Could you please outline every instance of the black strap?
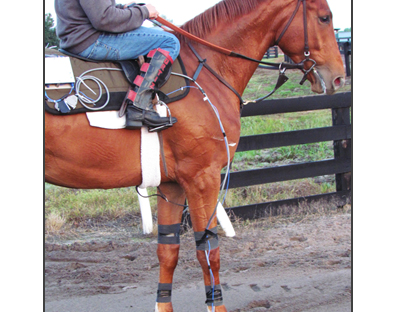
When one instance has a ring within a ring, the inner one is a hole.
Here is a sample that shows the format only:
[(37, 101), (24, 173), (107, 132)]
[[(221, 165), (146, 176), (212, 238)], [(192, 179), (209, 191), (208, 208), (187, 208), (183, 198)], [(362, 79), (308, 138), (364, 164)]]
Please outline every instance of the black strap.
[(199, 55), (198, 57), (199, 63), (200, 63), (193, 77), (193, 81), (196, 81), (203, 67), (206, 62), (206, 59), (203, 60), (199, 58)]
[[(208, 299), (204, 302), (209, 306), (213, 304), (212, 303), (216, 306), (217, 306), (223, 303), (222, 291), (221, 288), (216, 288), (214, 289), (215, 290), (211, 289), (206, 293), (206, 298)], [(221, 285), (217, 285), (215, 286), (219, 286)]]
[(269, 97), (277, 91), (283, 84), (287, 82), (289, 78), (283, 73), (285, 72), (280, 72), (278, 78), (277, 82), (274, 88), (270, 93), (263, 97), (256, 99), (252, 101), (245, 102), (244, 105), (255, 103), (259, 102)]
[(168, 172), (166, 160), (165, 156), (164, 147), (164, 143), (162, 134), (162, 130), (161, 132), (160, 130), (159, 135), (160, 150), (161, 158), (163, 163), (164, 171), (167, 178), (168, 176)]
[[(198, 59), (200, 63), (199, 67), (194, 75), (194, 80), (196, 80), (203, 66), (209, 70), (215, 77), (237, 95), (240, 101), (240, 111), (242, 115), (242, 110), (244, 105), (257, 102), (265, 99), (272, 95), (275, 91), (283, 85), (288, 79), (283, 72), (287, 69), (294, 69), (296, 68), (303, 69), (303, 63), (296, 64), (280, 63), (281, 67), (277, 69), (282, 69), (280, 72), (277, 83), (272, 92), (265, 96), (255, 100), (247, 102), (245, 102), (236, 90), (223, 78), (219, 75), (206, 63), (206, 58), (204, 61), (189, 42), (188, 45)], [(245, 58), (249, 58), (244, 56), (242, 55)], [(255, 61), (254, 59), (251, 60)]]
[[(196, 241), (196, 246), (197, 250), (205, 250), (206, 244), (211, 238), (214, 238), (218, 242), (217, 227), (215, 227), (211, 229), (214, 231), (207, 229), (206, 228), (204, 232), (194, 232), (194, 234)], [(214, 249), (218, 247), (218, 244), (212, 244), (211, 249)]]
[(172, 283), (159, 283), (158, 286), (157, 294), (157, 298), (156, 302), (161, 303), (167, 303), (171, 302), (172, 290)]
[(286, 31), (289, 27), (294, 18), (297, 13), (299, 8), (302, 1), (303, 0), (298, 0), (298, 3), (295, 10), (291, 16), (288, 22), (281, 33), (278, 38), (275, 42), (275, 45), (279, 45), (279, 43), (281, 40)]
[(211, 73), (221, 82), (231, 90), (239, 99), (241, 107), (242, 107), (244, 102), (241, 96), (225, 79), (219, 75), (206, 63), (206, 58), (205, 60), (200, 57), (200, 56), (190, 43), (188, 45), (197, 58), (200, 64), (195, 74), (193, 79), (196, 80), (198, 77), (200, 71), (201, 71), (203, 65)]

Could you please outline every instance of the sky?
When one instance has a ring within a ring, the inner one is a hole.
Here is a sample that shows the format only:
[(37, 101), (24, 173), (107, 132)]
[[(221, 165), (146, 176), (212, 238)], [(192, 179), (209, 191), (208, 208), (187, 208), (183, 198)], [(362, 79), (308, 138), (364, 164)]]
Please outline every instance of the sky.
[[(217, 0), (201, 0), (197, 1), (175, 0), (150, 0), (145, 3), (149, 3), (155, 6), (161, 15), (165, 15), (168, 19), (173, 20), (173, 24), (180, 25), (191, 19), (217, 3), (221, 1)], [(330, 7), (333, 13), (333, 20), (334, 28), (339, 28), (342, 30), (351, 27), (351, 0), (327, 0)], [(45, 0), (45, 13), (50, 13), (55, 17), (54, 0)], [(130, 1), (126, 0), (125, 1), (120, 0), (116, 0), (116, 3), (129, 3)], [(144, 24), (147, 26), (151, 24), (148, 22), (144, 22), (150, 24)]]

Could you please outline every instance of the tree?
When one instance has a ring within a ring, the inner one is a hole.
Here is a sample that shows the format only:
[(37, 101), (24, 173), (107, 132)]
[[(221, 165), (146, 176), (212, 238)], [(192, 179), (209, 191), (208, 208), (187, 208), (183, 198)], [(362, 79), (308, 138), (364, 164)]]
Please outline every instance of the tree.
[(54, 20), (51, 15), (52, 14), (49, 13), (45, 14), (45, 21), (44, 28), (45, 32), (44, 37), (44, 47), (48, 46), (49, 47), (54, 46), (58, 47), (59, 45), (59, 40), (56, 34), (54, 26)]

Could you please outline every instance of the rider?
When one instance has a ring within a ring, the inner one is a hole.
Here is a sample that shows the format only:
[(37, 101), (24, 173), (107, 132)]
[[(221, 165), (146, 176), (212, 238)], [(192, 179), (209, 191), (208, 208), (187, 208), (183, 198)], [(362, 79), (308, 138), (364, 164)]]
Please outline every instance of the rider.
[[(133, 2), (124, 5), (120, 4), (115, 5), (115, 0), (55, 0), (55, 8), (57, 16), (56, 32), (60, 40), (60, 48), (86, 58), (99, 61), (107, 60), (114, 61), (136, 59), (141, 55), (147, 55), (149, 62), (141, 65), (140, 74), (134, 81), (135, 87), (128, 92), (126, 99), (128, 105), (126, 112), (126, 128), (135, 129), (144, 125), (153, 128), (169, 125), (169, 118), (160, 116), (152, 107), (151, 102), (154, 95), (154, 87), (160, 87), (169, 77), (171, 66), (178, 55), (180, 50), (180, 44), (178, 40), (173, 34), (154, 28), (148, 28), (140, 26), (147, 19), (156, 19), (160, 14), (152, 4), (141, 4), (137, 5)], [(172, 124), (177, 121), (173, 116)]]

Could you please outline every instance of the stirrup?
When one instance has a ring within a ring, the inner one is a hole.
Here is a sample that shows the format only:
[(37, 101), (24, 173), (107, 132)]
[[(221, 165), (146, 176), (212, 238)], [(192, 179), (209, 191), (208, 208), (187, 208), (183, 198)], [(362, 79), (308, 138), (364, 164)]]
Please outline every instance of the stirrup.
[(156, 94), (157, 103), (155, 105), (165, 106), (165, 107), (167, 110), (169, 117), (169, 123), (161, 126), (149, 128), (148, 131), (151, 132), (156, 132), (167, 129), (167, 128), (172, 127), (174, 123), (173, 124), (171, 112), (169, 108), (163, 101), (159, 100), (158, 94)]

